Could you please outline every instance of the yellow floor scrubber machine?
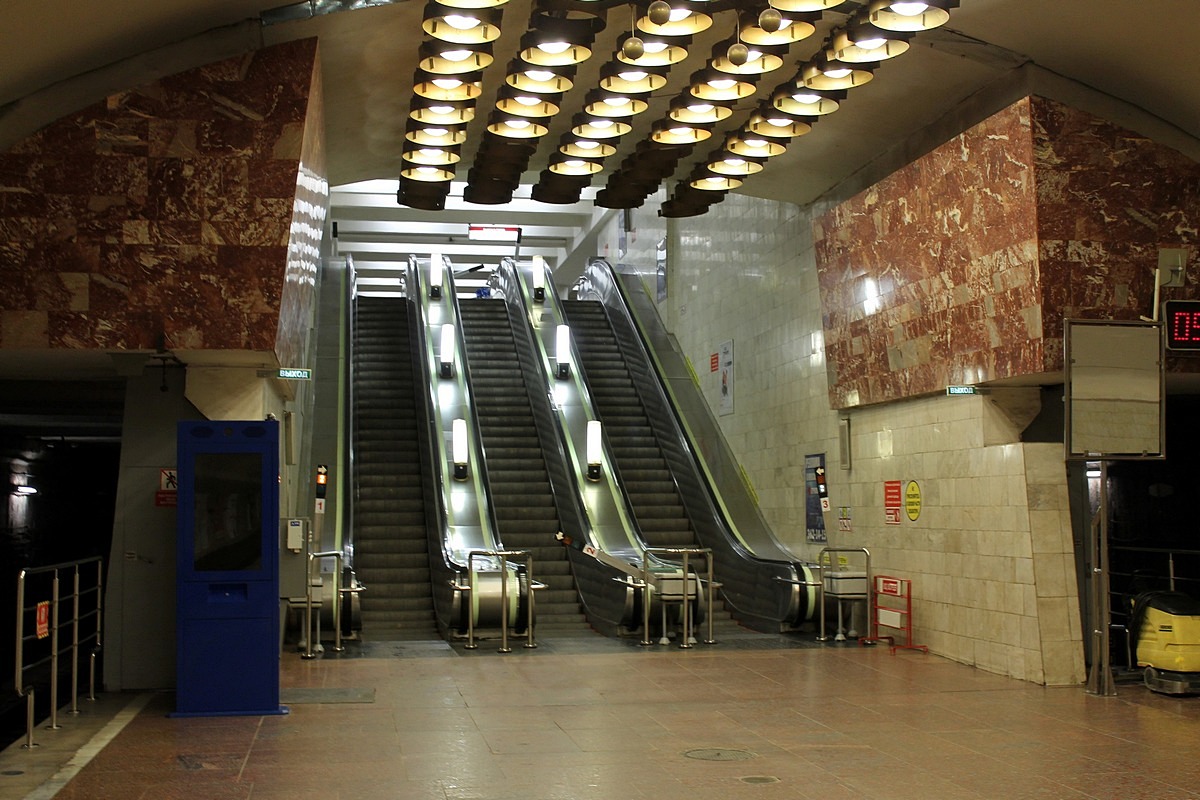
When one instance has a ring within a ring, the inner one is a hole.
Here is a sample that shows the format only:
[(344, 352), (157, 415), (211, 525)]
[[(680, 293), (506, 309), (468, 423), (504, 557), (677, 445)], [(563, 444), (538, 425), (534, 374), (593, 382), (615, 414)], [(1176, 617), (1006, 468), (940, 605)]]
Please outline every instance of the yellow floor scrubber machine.
[(1131, 626), (1136, 636), (1136, 662), (1138, 667), (1143, 667), (1144, 684), (1153, 691), (1171, 695), (1188, 694), (1200, 694), (1200, 601), (1188, 595), (1173, 591), (1149, 591), (1137, 595), (1133, 602)]

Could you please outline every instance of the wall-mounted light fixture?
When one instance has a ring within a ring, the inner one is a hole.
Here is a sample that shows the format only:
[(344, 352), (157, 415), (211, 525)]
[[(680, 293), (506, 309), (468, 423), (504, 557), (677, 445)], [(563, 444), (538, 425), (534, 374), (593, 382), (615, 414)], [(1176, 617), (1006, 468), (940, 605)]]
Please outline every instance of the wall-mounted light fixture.
[(441, 253), (436, 251), (431, 254), (429, 268), (430, 269), (429, 278), (430, 283), (429, 290), (429, 297), (432, 299), (440, 299), (442, 296), (442, 289), (444, 270), (443, 257)]
[(37, 494), (37, 490), (35, 487), (27, 485), (19, 485), (14, 487), (14, 491), (17, 495), (26, 496)]
[(545, 298), (545, 274), (546, 268), (544, 258), (539, 255), (534, 255), (532, 261), (532, 270), (533, 298), (535, 302), (544, 302)]
[(439, 355), (439, 374), (442, 379), (452, 378), (453, 374), (455, 339), (455, 327), (451, 324), (444, 324), (441, 329)]
[(452, 446), (453, 476), (455, 480), (462, 481), (466, 480), (468, 476), (468, 443), (466, 419), (457, 418), (452, 421)]
[(598, 420), (588, 420), (586, 434), (586, 455), (587, 465), (586, 478), (591, 481), (597, 481), (601, 478), (602, 448), (602, 423)]
[(559, 325), (556, 330), (556, 378), (561, 379), (569, 378), (571, 363), (571, 346), (569, 325)]

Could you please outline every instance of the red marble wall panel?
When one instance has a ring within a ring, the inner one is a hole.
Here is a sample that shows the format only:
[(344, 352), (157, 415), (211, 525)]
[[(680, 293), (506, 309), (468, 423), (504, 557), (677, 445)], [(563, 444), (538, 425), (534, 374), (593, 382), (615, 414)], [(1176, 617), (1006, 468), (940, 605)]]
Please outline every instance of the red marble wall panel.
[(122, 92), (54, 123), (0, 156), (0, 348), (150, 349), (163, 340), (174, 350), (250, 350), (276, 354), (280, 360), (295, 358), (313, 302), (311, 284), (298, 292), (289, 265), (299, 175), (324, 170), (321, 109), (315, 39), (267, 48)]
[[(1159, 248), (1184, 249), (1188, 254), (1185, 265), (1189, 281), (1186, 287), (1161, 289), (1161, 299), (1192, 299), (1198, 294), (1192, 289), (1200, 275), (1200, 165), (1178, 152), (1105, 120), (1047, 99), (1034, 98), (1032, 135), (1038, 156), (1037, 173), (1039, 259), (1042, 278), (1046, 371), (1061, 370), (1063, 321), (1072, 318), (1134, 319), (1152, 315), (1155, 271)], [(1168, 369), (1195, 372), (1199, 364), (1187, 358), (1169, 360)]]
[(1005, 346), (1014, 329), (1021, 332), (1021, 342), (1029, 341), (1028, 328), (1039, 319), (1033, 155), (1028, 101), (1022, 101), (964, 133), (817, 219), (814, 232), (832, 405), (839, 408), (879, 402), (941, 390), (949, 383), (973, 383), (1021, 374), (1041, 364), (1041, 351)]
[[(947, 384), (989, 382), (1062, 370), (1062, 329), (1066, 317), (1134, 319), (1152, 312), (1154, 273), (1160, 247), (1186, 249), (1188, 276), (1200, 276), (1200, 165), (1172, 150), (1091, 115), (1037, 96), (1021, 100), (817, 219), (814, 229), (832, 407), (844, 408), (942, 391)], [(1163, 290), (1163, 299), (1196, 296), (1189, 287)], [(1168, 367), (1188, 371), (1199, 365), (1176, 358)]]

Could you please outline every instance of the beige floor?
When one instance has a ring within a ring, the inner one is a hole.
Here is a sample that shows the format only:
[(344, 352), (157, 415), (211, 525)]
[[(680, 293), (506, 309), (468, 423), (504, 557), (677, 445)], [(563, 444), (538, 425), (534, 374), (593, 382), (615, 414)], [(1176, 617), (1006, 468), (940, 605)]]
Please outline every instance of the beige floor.
[[(283, 654), (282, 690), (292, 712), (285, 716), (169, 719), (173, 696), (110, 696), (59, 731), (38, 730), (39, 755), (13, 747), (0, 756), (0, 797), (24, 797), (37, 759), (48, 772), (30, 796), (77, 798), (280, 798), (367, 798), (517, 800), (644, 798), (666, 800), (906, 798), (1104, 800), (1200, 798), (1200, 698), (1172, 699), (1123, 683), (1114, 698), (1089, 697), (1081, 688), (1046, 688), (1009, 680), (929, 655), (853, 646), (815, 646), (810, 641), (744, 634), (688, 651), (592, 637), (547, 640), (537, 649), (498, 654), (492, 641), (471, 652), (439, 642), (351, 644), (343, 656), (304, 660), (294, 653)], [(112, 738), (93, 758), (67, 763), (70, 748), (52, 743), (71, 726), (100, 728), (114, 712), (132, 703), (128, 724), (93, 741), (92, 749)]]

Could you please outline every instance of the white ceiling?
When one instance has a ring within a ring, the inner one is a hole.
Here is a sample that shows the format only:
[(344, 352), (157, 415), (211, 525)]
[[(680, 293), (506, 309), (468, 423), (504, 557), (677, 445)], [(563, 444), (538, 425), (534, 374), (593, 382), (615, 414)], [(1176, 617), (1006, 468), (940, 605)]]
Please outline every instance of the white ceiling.
[[(6, 4), (0, 42), (6, 65), (0, 72), (0, 147), (56, 117), (116, 89), (220, 58), (248, 47), (311, 36), (320, 38), (325, 86), (329, 178), (334, 186), (334, 217), (339, 223), (339, 247), (385, 272), (389, 261), (440, 243), (460, 268), (497, 259), (497, 248), (479, 249), (461, 242), (467, 222), (505, 222), (523, 227), (522, 253), (542, 253), (555, 262), (589, 246), (584, 233), (605, 213), (587, 199), (568, 207), (520, 200), (504, 206), (471, 205), (452, 197), (444, 212), (420, 212), (397, 206), (395, 192), (424, 6), (415, 0), (370, 7), (373, 0), (341, 0), (350, 10), (262, 27), (263, 0), (48, 0)], [(952, 133), (1036, 74), (1044, 86), (1086, 97), (1127, 122), (1192, 154), (1200, 152), (1200, 47), (1200, 4), (1193, 0), (1130, 3), (1126, 0), (962, 0), (945, 28), (919, 35), (908, 53), (879, 67), (873, 82), (852, 91), (840, 110), (822, 121), (738, 191), (806, 205), (879, 177), (936, 140), (937, 133), (918, 133), (930, 126)], [(618, 37), (628, 31), (629, 6), (611, 9), (607, 24), (525, 175), (532, 183), (587, 90), (597, 85), (599, 64), (611, 59)], [(733, 12), (721, 11), (711, 32), (696, 38), (689, 61), (674, 68), (670, 80), (591, 186), (598, 189), (712, 51), (713, 43), (733, 33)], [(497, 85), (529, 21), (530, 0), (511, 0), (504, 8), (503, 29), (457, 174), (466, 178)], [(760, 79), (758, 100), (790, 77), (859, 3), (848, 2), (824, 15), (814, 36), (793, 46), (785, 67)], [(696, 147), (675, 173), (677, 180), (721, 141), (718, 137)], [(725, 128), (742, 122), (753, 104), (745, 102)], [(320, 0), (300, 12), (338, 0)]]

